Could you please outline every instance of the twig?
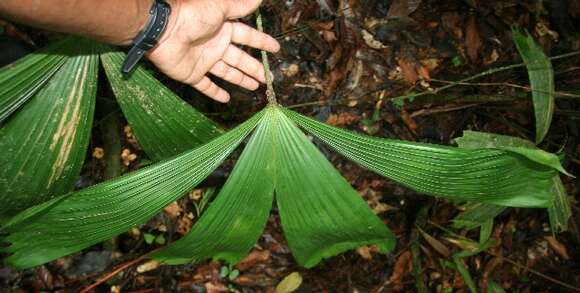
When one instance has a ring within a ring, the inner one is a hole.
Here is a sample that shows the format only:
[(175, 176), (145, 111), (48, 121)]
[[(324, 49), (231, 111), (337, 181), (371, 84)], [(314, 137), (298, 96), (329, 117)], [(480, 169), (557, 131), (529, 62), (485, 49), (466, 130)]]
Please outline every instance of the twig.
[[(495, 68), (491, 69), (458, 81), (448, 85), (429, 91), (414, 94), (404, 95), (393, 98), (394, 99), (406, 99), (415, 98), (421, 96), (436, 94), (440, 93), (440, 92), (454, 87), (463, 83), (478, 79), (482, 77), (501, 72), (518, 68), (525, 67), (527, 63), (521, 63)], [(580, 55), (580, 51), (576, 51), (568, 53), (551, 57), (548, 57), (551, 61)]]
[(476, 106), (481, 105), (481, 103), (474, 103), (472, 104), (453, 106), (449, 107), (449, 106), (438, 108), (427, 109), (423, 109), (416, 111), (411, 114), (410, 115), (411, 119), (419, 116), (425, 116), (429, 115), (447, 113), (465, 109)]
[[(523, 67), (527, 64), (521, 63), (498, 68), (491, 69), (458, 81), (449, 81), (450, 84), (433, 90), (424, 92), (387, 98), (388, 100), (401, 99), (406, 99), (430, 95), (436, 95), (445, 90), (461, 85), (468, 84), (469, 81), (499, 72), (500, 72)], [(391, 85), (385, 85), (354, 98), (350, 98), (332, 101), (317, 101), (292, 105), (286, 108), (298, 108), (310, 106), (333, 105), (341, 104), (345, 102), (353, 101), (357, 101), (364, 97), (371, 95), (384, 90)], [(580, 55), (580, 51), (579, 51), (559, 55), (548, 58), (551, 60), (557, 60), (576, 56)], [(560, 95), (556, 95), (556, 98), (568, 97), (572, 97), (576, 98), (576, 95), (567, 93), (560, 93)]]
[[(273, 86), (273, 82), (269, 64), (268, 55), (264, 50), (261, 50), (262, 62), (265, 69), (265, 75), (267, 86), (266, 96), (270, 105), (279, 105), (276, 99), (276, 95)], [(264, 32), (263, 23), (261, 13), (259, 8), (256, 13), (256, 17), (257, 27), (260, 32)]]
[(542, 278), (566, 288), (577, 292), (580, 292), (580, 288), (578, 288), (549, 276), (535, 270), (527, 266), (521, 264), (508, 258), (503, 256), (503, 255), (498, 254), (488, 251), (484, 252), (488, 254), (506, 261), (507, 262), (522, 269), (526, 270)]
[[(550, 94), (551, 93), (546, 91), (540, 90), (534, 90), (530, 87), (506, 82), (484, 82), (480, 83), (460, 82), (449, 81), (436, 79), (431, 79), (431, 81), (436, 82), (448, 84), (462, 85), (471, 86), (503, 86), (515, 88), (522, 89), (529, 92), (534, 92), (546, 94)], [(580, 98), (580, 95), (571, 93), (558, 91), (553, 91), (554, 96), (562, 97), (575, 98)]]
[(106, 282), (121, 272), (129, 267), (134, 265), (144, 260), (146, 256), (143, 256), (128, 262), (122, 264), (110, 273), (102, 277), (94, 283), (80, 291), (80, 293), (87, 293), (91, 291), (100, 285)]

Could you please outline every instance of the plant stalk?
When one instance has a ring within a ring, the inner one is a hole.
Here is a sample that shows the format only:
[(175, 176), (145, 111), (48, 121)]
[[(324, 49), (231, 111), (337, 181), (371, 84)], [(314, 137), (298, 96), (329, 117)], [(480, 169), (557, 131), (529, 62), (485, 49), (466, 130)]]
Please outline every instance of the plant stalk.
[[(262, 61), (265, 71), (265, 76), (267, 87), (266, 96), (269, 104), (272, 105), (277, 106), (278, 104), (275, 91), (274, 91), (272, 74), (270, 70), (268, 54), (263, 50), (261, 50)], [(259, 8), (256, 13), (256, 19), (257, 27), (260, 32), (264, 32), (262, 16)]]

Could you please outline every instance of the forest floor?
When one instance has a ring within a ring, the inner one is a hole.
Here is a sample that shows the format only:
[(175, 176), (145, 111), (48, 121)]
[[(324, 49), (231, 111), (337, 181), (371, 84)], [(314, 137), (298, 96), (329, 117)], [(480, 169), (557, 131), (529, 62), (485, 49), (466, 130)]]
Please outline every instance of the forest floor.
[[(265, 1), (263, 8), (266, 29), (282, 43), (282, 52), (270, 57), (279, 103), (329, 124), (381, 137), (449, 145), (467, 129), (510, 135), (533, 140), (534, 117), (526, 68), (502, 71), (443, 90), (439, 88), (490, 69), (522, 62), (511, 38), (511, 26), (517, 26), (529, 31), (549, 57), (580, 50), (580, 0), (530, 1), (338, 0), (288, 1)], [(114, 239), (34, 269), (19, 271), (0, 266), (0, 292), (75, 292), (104, 280), (94, 292), (272, 292), (291, 273), (296, 272), (303, 278), (287, 278), (285, 282), (300, 285), (297, 292), (415, 292), (426, 286), (428, 292), (469, 292), (468, 285), (461, 272), (453, 267), (451, 255), (468, 249), (465, 244), (454, 240), (463, 237), (477, 241), (479, 230), (454, 229), (450, 221), (462, 210), (459, 204), (419, 194), (348, 161), (320, 145), (323, 152), (396, 235), (397, 248), (387, 255), (378, 253), (376, 247), (365, 247), (328, 259), (311, 269), (300, 268), (292, 256), (282, 233), (278, 213), (273, 210), (264, 233), (248, 257), (233, 268), (219, 262), (206, 261), (184, 266), (166, 266), (140, 261), (139, 257), (183, 236), (196, 221), (195, 206), (223, 183), (234, 162), (230, 160), (206, 182), (147, 223)], [(579, 180), (561, 177), (571, 200), (573, 214), (567, 231), (556, 234), (551, 231), (547, 212), (543, 209), (507, 209), (495, 219), (491, 238), (496, 244), (482, 252), (460, 260), (481, 292), (501, 287), (507, 292), (580, 292), (580, 221)], [(551, 130), (541, 148), (564, 154), (563, 166), (572, 174), (580, 175), (580, 56), (556, 60), (553, 65), (559, 97)], [(232, 102), (227, 105), (216, 104), (200, 97), (190, 88), (159, 75), (160, 79), (180, 96), (228, 128), (238, 124), (266, 105), (264, 91), (248, 92), (225, 85), (232, 93)], [(104, 147), (103, 134), (108, 130), (97, 124), (78, 188), (101, 182), (106, 171), (99, 150)], [(118, 131), (122, 139), (124, 172), (131, 172), (148, 161), (122, 119)], [(42, 34), (23, 27), (23, 32), (42, 44)], [(411, 99), (401, 98), (422, 91), (431, 93)]]

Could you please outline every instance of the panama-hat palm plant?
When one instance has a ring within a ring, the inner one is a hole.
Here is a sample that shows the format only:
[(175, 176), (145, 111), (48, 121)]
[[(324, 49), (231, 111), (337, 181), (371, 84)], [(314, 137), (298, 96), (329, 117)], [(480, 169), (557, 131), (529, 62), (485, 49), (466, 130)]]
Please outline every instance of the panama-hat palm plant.
[[(376, 244), (383, 253), (395, 247), (395, 237), (355, 191), (306, 136), (305, 132), (316, 137), (347, 158), (375, 172), (421, 193), (457, 201), (470, 201), (494, 207), (553, 207), (557, 194), (558, 172), (563, 171), (556, 156), (530, 146), (498, 144), (483, 146), (466, 143), (460, 148), (366, 136), (327, 125), (285, 108), (271, 98), (269, 105), (238, 126), (226, 132), (172, 93), (143, 68), (138, 68), (129, 79), (118, 71), (125, 54), (88, 40), (68, 38), (0, 70), (0, 116), (3, 124), (0, 130), (0, 216), (0, 240), (8, 244), (1, 250), (9, 254), (5, 261), (14, 267), (25, 268), (42, 264), (111, 238), (145, 222), (170, 203), (180, 198), (213, 172), (238, 146), (245, 145), (234, 169), (215, 199), (187, 235), (149, 257), (171, 265), (210, 258), (236, 263), (249, 251), (262, 233), (272, 206), (276, 204), (289, 246), (298, 263), (311, 268), (323, 259), (360, 246)], [(99, 62), (103, 66), (120, 106), (144, 150), (156, 163), (125, 175), (78, 191), (71, 191), (86, 153), (94, 109)], [(479, 141), (485, 134), (468, 132), (463, 142)], [(493, 141), (503, 142), (506, 137), (492, 136)]]

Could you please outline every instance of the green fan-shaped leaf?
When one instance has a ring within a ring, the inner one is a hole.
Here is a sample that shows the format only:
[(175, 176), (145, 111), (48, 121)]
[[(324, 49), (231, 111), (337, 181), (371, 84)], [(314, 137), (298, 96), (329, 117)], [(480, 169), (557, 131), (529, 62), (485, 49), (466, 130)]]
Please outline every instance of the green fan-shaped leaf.
[(484, 148), (491, 149), (500, 149), (519, 154), (537, 163), (542, 164), (557, 170), (567, 175), (570, 175), (562, 166), (557, 155), (544, 151), (538, 148), (531, 142), (520, 138), (483, 132), (469, 131), (465, 131), (462, 137), (455, 139), (460, 148), (473, 149), (480, 149)]
[(65, 63), (48, 83), (16, 114), (8, 122), (0, 131), (0, 189), (0, 218), (6, 218), (24, 209), (47, 200), (55, 196), (71, 191), (84, 161), (93, 118), (96, 92), (98, 56), (92, 52), (92, 42), (77, 39), (76, 43), (77, 57), (67, 57)]
[(553, 203), (552, 178), (556, 172), (553, 168), (534, 162), (521, 155), (499, 149), (467, 149), (427, 144), (414, 143), (366, 136), (332, 127), (286, 109), (287, 114), (301, 126), (350, 159), (382, 175), (392, 179), (420, 192), (456, 200), (477, 201), (505, 206), (528, 207), (547, 207)]
[(382, 252), (393, 250), (395, 243), (394, 236), (376, 215), (374, 215), (366, 203), (332, 165), (282, 111), (277, 108), (271, 108), (276, 114), (274, 122), (276, 128), (274, 144), (277, 148), (276, 157), (277, 170), (276, 175), (276, 198), (284, 232), (290, 248), (298, 263), (308, 268), (317, 264), (321, 259), (341, 253), (347, 250), (367, 245), (377, 244)]
[(31, 54), (12, 64), (0, 68), (0, 124), (4, 121), (38, 91), (60, 68), (75, 49), (75, 45), (78, 40), (77, 38), (67, 38), (51, 44), (45, 48)]
[(523, 33), (516, 29), (512, 29), (512, 33), (513, 39), (522, 58), (526, 64), (532, 91), (532, 95), (534, 107), (536, 123), (536, 143), (541, 143), (548, 132), (550, 127), (555, 106), (555, 98), (554, 93), (555, 89), (554, 78), (554, 74), (551, 61), (549, 59), (535, 42), (532, 36)]
[[(469, 131), (464, 131), (463, 137), (456, 139), (459, 147), (468, 149), (491, 148), (502, 149), (519, 154), (533, 161), (553, 168), (565, 174), (570, 175), (563, 169), (557, 156), (539, 149), (531, 142), (520, 138), (481, 132)], [(554, 174), (551, 183), (551, 191), (554, 202), (548, 209), (552, 230), (557, 232), (567, 230), (568, 222), (572, 212), (566, 191), (558, 174)], [(478, 210), (468, 209), (453, 220), (457, 223), (464, 223), (467, 228), (476, 227), (482, 224), (487, 220), (493, 218), (493, 212), (498, 214), (504, 210), (497, 206), (490, 206), (481, 204)], [(471, 220), (471, 224), (467, 223)]]
[(119, 103), (139, 142), (147, 154), (154, 160), (159, 160), (170, 157), (203, 144), (224, 132), (213, 122), (173, 93), (142, 67), (138, 67), (129, 78), (123, 76), (120, 71), (125, 55), (121, 52), (108, 52), (100, 55), (108, 78)]
[(2, 240), (12, 245), (0, 250), (11, 253), (5, 262), (17, 268), (26, 268), (35, 266), (77, 251), (112, 237), (146, 221), (168, 204), (174, 201), (193, 188), (213, 171), (229, 155), (254, 127), (263, 115), (258, 114), (238, 127), (202, 146), (178, 156), (104, 183), (93, 186), (86, 189), (56, 198), (39, 206), (24, 211), (12, 219), (0, 231), (9, 234)]
[(165, 249), (153, 255), (154, 259), (171, 264), (181, 264), (189, 262), (193, 259), (200, 260), (208, 258), (221, 259), (233, 264), (242, 259), (257, 241), (265, 226), (272, 204), (275, 183), (274, 178), (275, 171), (274, 151), (277, 146), (273, 144), (275, 128), (272, 111), (268, 111), (257, 128), (224, 186), (214, 201), (187, 235)]

